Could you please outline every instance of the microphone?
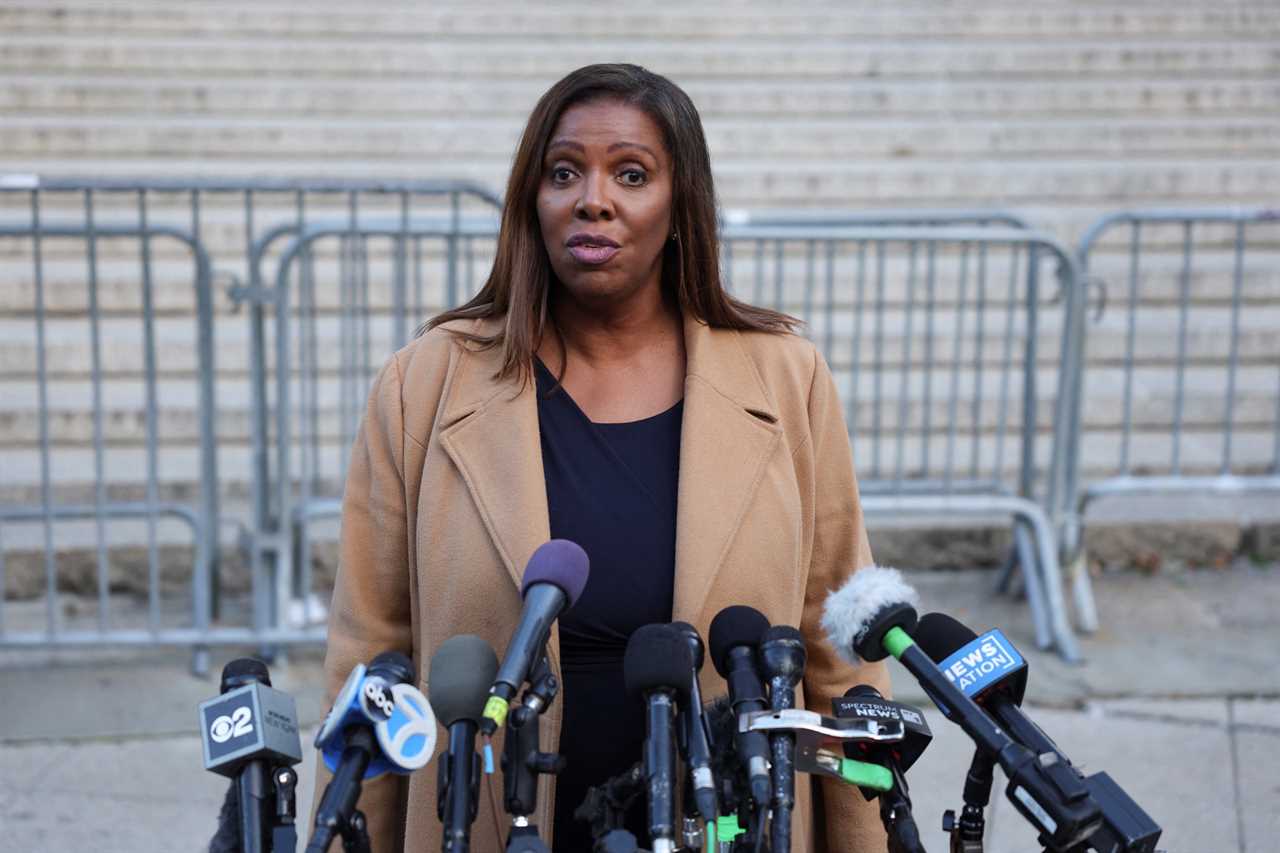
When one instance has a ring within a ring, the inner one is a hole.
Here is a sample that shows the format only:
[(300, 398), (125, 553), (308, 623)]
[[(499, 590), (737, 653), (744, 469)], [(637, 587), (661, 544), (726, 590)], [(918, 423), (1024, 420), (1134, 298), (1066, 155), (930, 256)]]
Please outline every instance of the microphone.
[(436, 738), (436, 721), (429, 702), (412, 683), (415, 671), (411, 660), (400, 652), (390, 651), (377, 655), (367, 667), (357, 663), (316, 736), (315, 744), (333, 775), (323, 794), (316, 815), (312, 836), (306, 849), (308, 853), (325, 853), (336, 834), (363, 833), (363, 817), (355, 810), (364, 781), (390, 772), (405, 775), (426, 765), (433, 754)]
[(922, 713), (916, 707), (884, 698), (873, 686), (862, 684), (849, 689), (843, 696), (832, 699), (833, 713), (839, 719), (887, 720), (902, 722), (903, 738), (887, 746), (869, 741), (847, 742), (843, 748), (847, 757), (883, 765), (883, 754), (897, 763), (904, 773), (911, 768), (932, 740), (932, 733)]
[(867, 742), (846, 743), (844, 749), (846, 757), (883, 766), (888, 770), (891, 783), (887, 790), (875, 790), (865, 787), (859, 787), (865, 799), (879, 798), (881, 819), (891, 839), (891, 850), (906, 853), (925, 853), (911, 812), (912, 808), (905, 773), (927, 746), (932, 736), (922, 715), (916, 709), (887, 700), (872, 686), (863, 684), (849, 689), (842, 698), (833, 700), (833, 709), (838, 719), (850, 717), (899, 720), (905, 725), (903, 741), (890, 745)]
[(449, 735), (448, 749), (441, 757), (438, 767), (438, 814), (444, 826), (442, 853), (465, 853), (469, 850), (470, 830), (477, 814), (480, 774), (479, 758), (474, 749), (475, 739), (486, 698), (498, 668), (497, 656), (487, 642), (474, 635), (457, 635), (445, 641), (432, 657), (429, 669), (430, 698), (437, 718)]
[(704, 663), (704, 646), (701, 638), (694, 626), (684, 622), (673, 622), (670, 627), (684, 638), (689, 650), (692, 662), (688, 704), (682, 715), (683, 727), (683, 741), (687, 754), (684, 759), (690, 770), (694, 803), (703, 824), (714, 824), (718, 814), (715, 779), (711, 767), (711, 749), (706, 720), (704, 715), (698, 675)]
[(1069, 801), (1057, 788), (1041, 761), (1054, 761), (1053, 755), (1043, 760), (1015, 741), (947, 678), (932, 660), (917, 646), (911, 635), (916, 629), (918, 596), (896, 570), (870, 566), (858, 570), (841, 588), (828, 595), (821, 624), (834, 648), (852, 664), (882, 660), (891, 653), (918, 681), (943, 714), (959, 726), (983, 752), (994, 756), (1010, 781), (1006, 793), (1013, 806), (1039, 830), (1046, 845), (1061, 849), (1080, 844), (1099, 827), (1101, 820), (1097, 804), (1087, 797)]
[(720, 807), (717, 813), (722, 816), (734, 815), (751, 800), (751, 796), (741, 757), (737, 751), (738, 721), (727, 696), (719, 696), (704, 709), (703, 717), (706, 723), (709, 742), (711, 746), (710, 766), (717, 789)]
[(570, 540), (553, 539), (540, 546), (531, 557), (524, 573), (521, 592), (524, 602), (521, 618), (513, 635), (489, 693), (480, 724), (480, 731), (490, 737), (504, 724), (513, 698), (527, 679), (530, 669), (541, 656), (549, 636), (551, 623), (563, 612), (574, 605), (585, 587), (589, 573), (589, 560), (585, 550)]
[[(795, 627), (779, 625), (769, 628), (764, 634), (759, 647), (759, 658), (762, 671), (769, 684), (771, 710), (780, 711), (795, 708), (795, 688), (803, 676), (807, 655), (802, 635)], [(795, 736), (788, 733), (774, 733), (769, 736), (771, 756), (772, 817), (770, 841), (772, 853), (785, 853), (791, 849), (791, 816), (795, 800)]]
[[(770, 626), (765, 616), (755, 609), (744, 606), (730, 606), (720, 611), (713, 620), (710, 629), (710, 645), (714, 667), (728, 685), (729, 697), (735, 717), (750, 712), (767, 710), (764, 698), (764, 690), (755, 666), (756, 647)], [(751, 797), (757, 809), (768, 809), (771, 797), (771, 787), (768, 764), (769, 747), (766, 736), (759, 732), (743, 731), (740, 725), (735, 738), (739, 756), (750, 780)]]
[(1103, 774), (1086, 779), (1045, 732), (1020, 709), (1029, 670), (1026, 661), (998, 628), (979, 636), (966, 625), (943, 613), (931, 613), (921, 617), (916, 634), (918, 644), (958, 688), (999, 721), (1015, 740), (1040, 756), (1043, 765), (1046, 755), (1054, 757), (1046, 766), (1046, 772), (1066, 799), (1080, 799), (1092, 794), (1102, 809), (1103, 825), (1090, 840), (1090, 844), (1107, 851), (1153, 851), (1162, 831), (1111, 779), (1093, 781)]
[(230, 662), (223, 668), (219, 696), (198, 705), (205, 769), (233, 779), (234, 795), (229, 791), (220, 816), (220, 825), (214, 844), (225, 844), (231, 834), (226, 825), (238, 815), (239, 848), (246, 853), (263, 853), (266, 844), (264, 809), (268, 798), (268, 773), (273, 767), (297, 765), (302, 759), (295, 702), (291, 696), (272, 688), (268, 669), (262, 661), (252, 658), (240, 658)]
[(653, 853), (675, 853), (677, 832), (675, 819), (676, 749), (674, 734), (678, 692), (688, 692), (693, 663), (685, 637), (665, 624), (651, 624), (636, 630), (628, 641), (623, 660), (624, 681), (629, 694), (643, 694), (646, 705), (646, 737), (644, 749), (644, 769), (648, 786), (648, 823)]

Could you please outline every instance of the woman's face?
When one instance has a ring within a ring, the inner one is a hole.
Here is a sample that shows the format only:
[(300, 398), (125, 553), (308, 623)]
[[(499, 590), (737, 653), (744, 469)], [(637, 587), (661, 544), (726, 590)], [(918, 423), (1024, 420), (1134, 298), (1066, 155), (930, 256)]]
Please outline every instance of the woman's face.
[(619, 305), (649, 287), (660, 288), (663, 247), (671, 232), (672, 163), (657, 125), (644, 111), (615, 100), (601, 99), (577, 104), (562, 113), (547, 149), (536, 203), (541, 231), (555, 276), (576, 302), (601, 306)]

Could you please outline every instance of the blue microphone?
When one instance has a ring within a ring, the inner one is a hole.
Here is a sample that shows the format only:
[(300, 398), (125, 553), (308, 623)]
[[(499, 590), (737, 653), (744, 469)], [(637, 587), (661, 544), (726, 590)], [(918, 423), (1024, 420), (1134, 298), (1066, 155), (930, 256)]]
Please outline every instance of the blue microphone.
[[(1015, 740), (1035, 752), (1046, 773), (1066, 800), (1094, 800), (1102, 812), (1103, 824), (1089, 841), (1093, 849), (1131, 853), (1151, 853), (1163, 830), (1104, 772), (1085, 778), (1047, 734), (1021, 710), (1028, 674), (1027, 662), (998, 628), (978, 635), (954, 618), (937, 612), (921, 616), (915, 637), (919, 645), (953, 684), (996, 719)], [(989, 773), (981, 781), (989, 791)]]
[(315, 740), (315, 746), (321, 750), (327, 769), (336, 772), (342, 760), (351, 733), (362, 728), (371, 730), (379, 747), (371, 756), (362, 778), (368, 780), (389, 773), (405, 775), (426, 765), (432, 757), (437, 737), (434, 712), (425, 696), (412, 684), (413, 668), (408, 658), (394, 651), (377, 656), (369, 666), (357, 664), (340, 691)]
[(317, 735), (316, 744), (333, 776), (323, 795), (316, 813), (314, 830), (307, 848), (308, 853), (324, 853), (337, 834), (353, 831), (363, 833), (363, 819), (353, 821), (363, 782), (389, 772), (405, 775), (426, 765), (433, 755), (436, 739), (436, 719), (428, 701), (413, 684), (414, 670), (411, 660), (399, 652), (386, 652), (375, 657), (367, 668), (361, 663), (354, 668)]

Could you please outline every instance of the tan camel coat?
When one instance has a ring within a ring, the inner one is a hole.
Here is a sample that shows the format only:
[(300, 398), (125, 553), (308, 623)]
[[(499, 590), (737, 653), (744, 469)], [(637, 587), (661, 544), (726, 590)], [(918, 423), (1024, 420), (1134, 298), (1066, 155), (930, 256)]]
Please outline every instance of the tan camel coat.
[[(412, 655), (428, 697), (427, 664), (440, 643), (458, 633), (479, 634), (501, 656), (521, 613), (520, 580), (529, 555), (550, 536), (534, 384), (495, 380), (497, 352), (465, 347), (443, 328), (436, 328), (393, 355), (376, 378), (351, 458), (343, 505), (341, 562), (331, 609), (326, 667), (329, 697), (334, 695), (354, 665), (392, 648)], [(847, 434), (832, 377), (813, 345), (799, 336), (718, 330), (687, 318), (684, 323), (687, 360), (678, 488), (674, 620), (688, 621), (706, 638), (711, 620), (724, 606), (755, 606), (773, 623), (798, 626), (808, 641), (808, 667), (796, 703), (830, 714), (830, 700), (858, 682), (889, 692), (883, 664), (852, 668), (838, 659), (818, 628), (823, 602), (855, 569), (872, 562), (863, 524)], [(360, 803), (369, 820), (374, 852), (436, 853), (441, 847), (434, 763), (409, 777), (385, 777), (367, 784)], [(856, 789), (800, 777), (794, 827), (795, 851), (884, 851), (886, 844), (874, 802), (866, 804)], [(502, 851), (484, 792), (471, 846), (478, 853)], [(554, 782), (543, 776), (536, 819), (545, 840), (551, 832)], [(557, 749), (561, 698), (544, 715), (543, 749)], [(701, 671), (702, 695), (709, 700), (727, 689), (710, 664)], [(559, 668), (559, 636), (553, 628), (548, 657)], [(328, 777), (322, 770), (315, 801)]]

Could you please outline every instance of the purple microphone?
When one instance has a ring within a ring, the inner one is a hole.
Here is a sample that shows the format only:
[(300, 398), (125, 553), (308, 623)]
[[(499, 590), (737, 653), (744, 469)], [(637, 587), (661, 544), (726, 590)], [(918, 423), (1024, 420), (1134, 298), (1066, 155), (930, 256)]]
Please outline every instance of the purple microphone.
[(524, 605), (521, 617), (496, 676), (481, 721), (481, 732), (491, 736), (505, 721), (510, 703), (526, 680), (531, 669), (544, 650), (552, 623), (563, 612), (573, 606), (585, 587), (589, 573), (589, 560), (585, 550), (570, 540), (557, 539), (548, 541), (537, 549), (530, 559), (523, 576), (522, 591)]

